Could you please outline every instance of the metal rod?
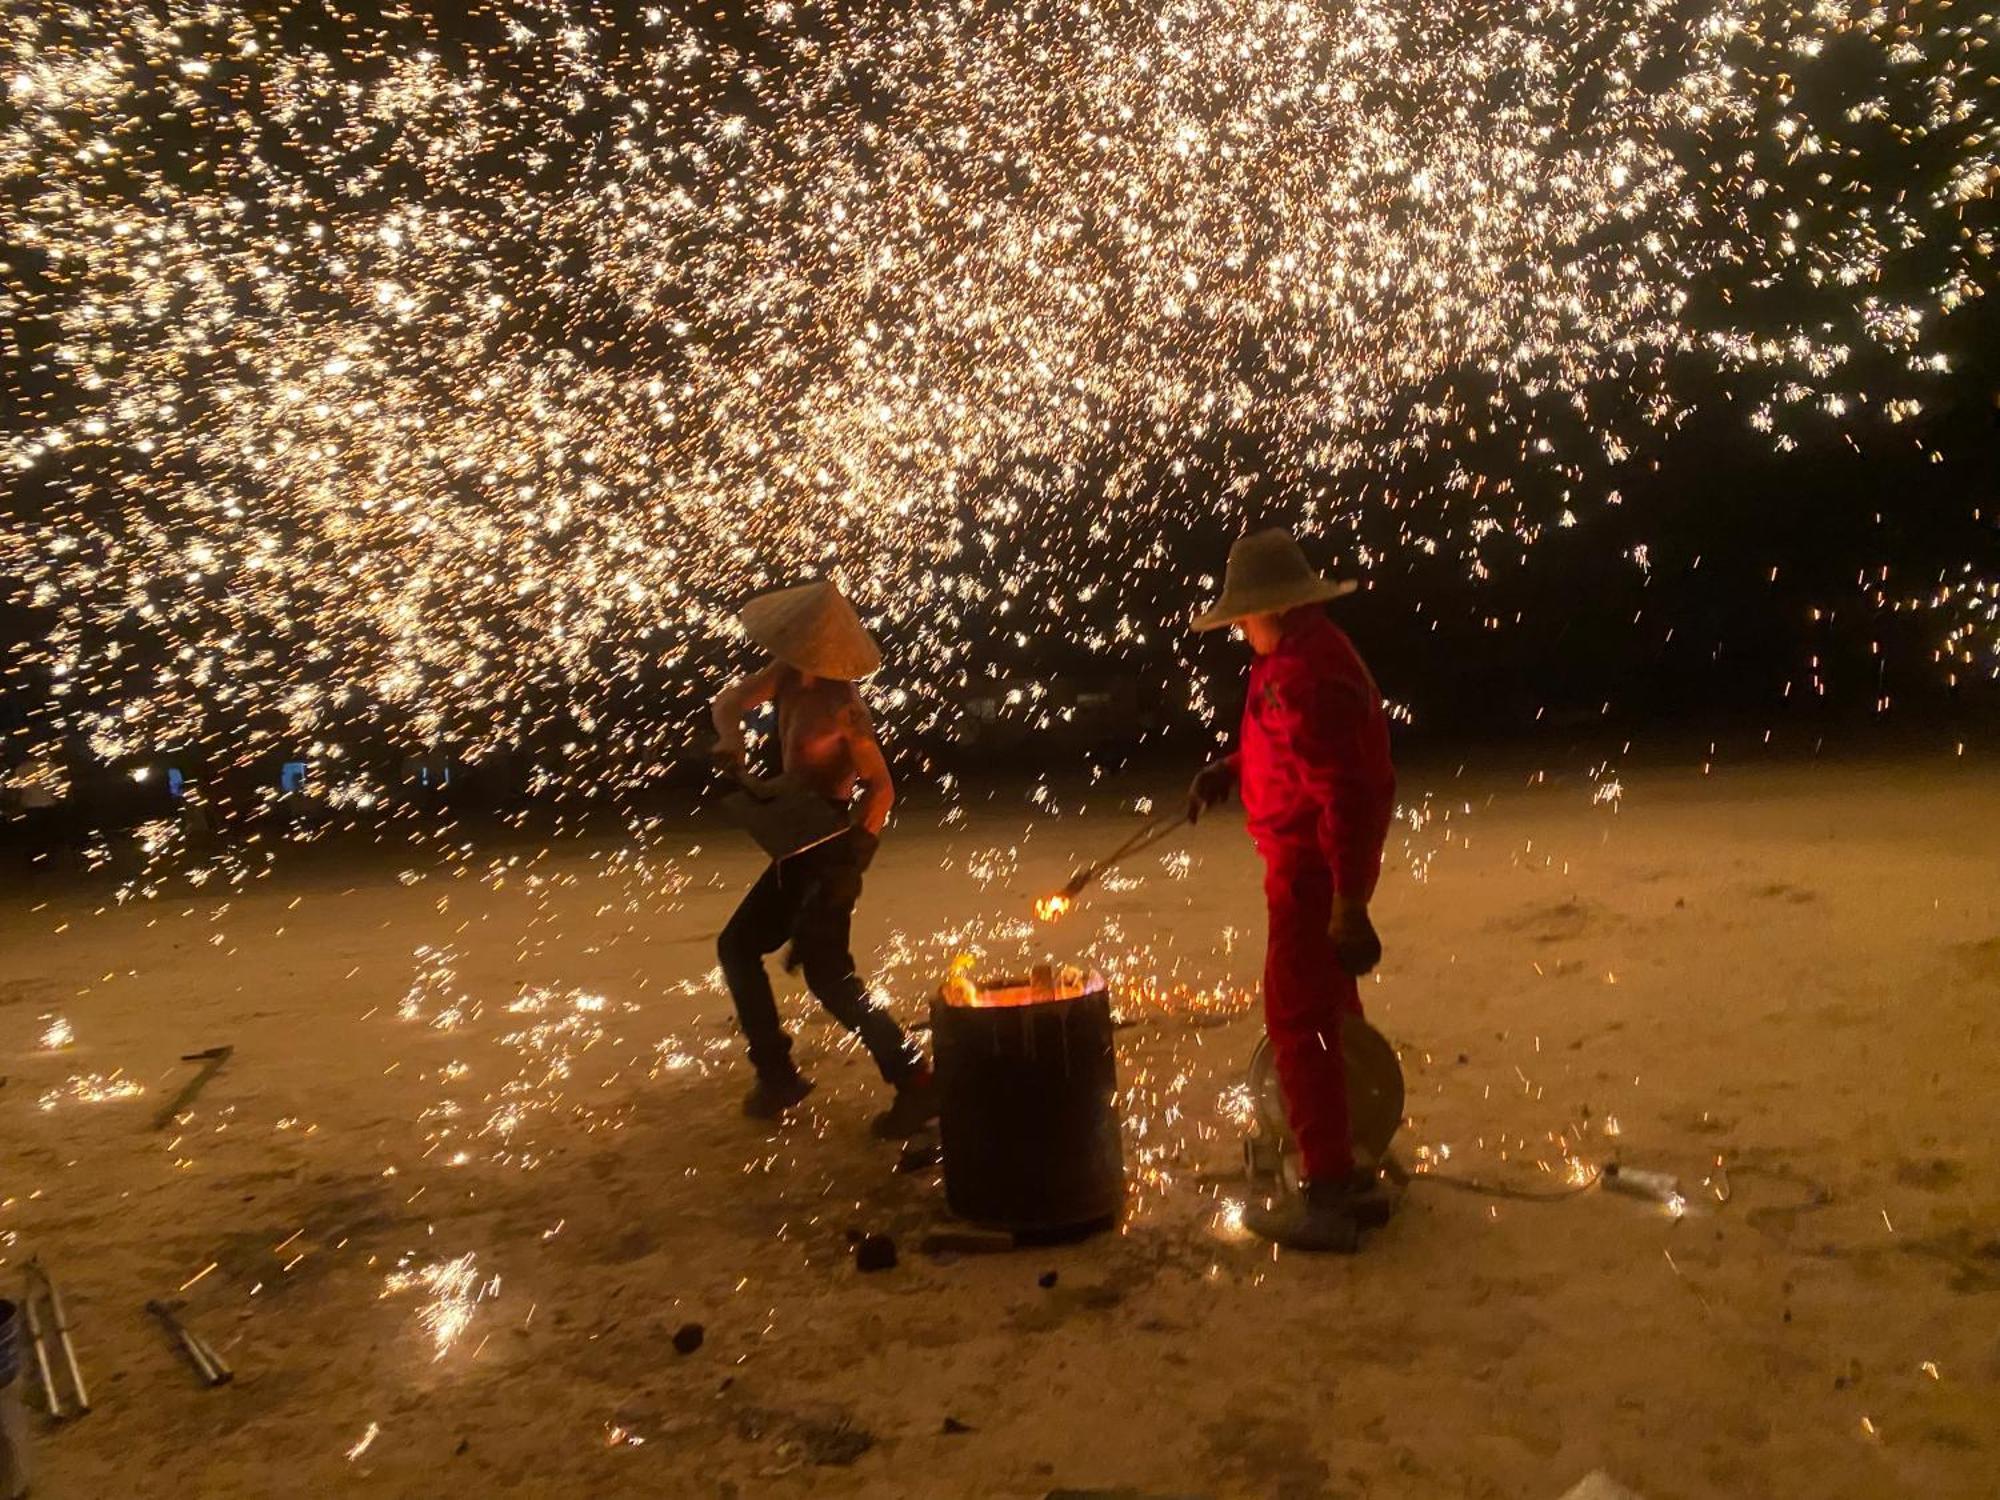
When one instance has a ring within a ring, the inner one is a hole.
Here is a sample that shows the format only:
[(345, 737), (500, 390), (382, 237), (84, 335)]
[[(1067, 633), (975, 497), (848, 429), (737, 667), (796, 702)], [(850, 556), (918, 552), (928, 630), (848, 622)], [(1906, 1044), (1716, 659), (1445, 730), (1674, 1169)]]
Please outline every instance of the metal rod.
[(50, 1416), (59, 1419), (64, 1415), (64, 1408), (54, 1381), (37, 1306), (37, 1294), (31, 1277), (23, 1299), (23, 1311), (37, 1363), (38, 1372)]
[(212, 1383), (216, 1385), (228, 1384), (233, 1378), (234, 1371), (220, 1353), (204, 1336), (189, 1328), (187, 1333), (205, 1357), (213, 1373)]
[(62, 1298), (46, 1267), (37, 1262), (36, 1266), (48, 1298), (57, 1337), (68, 1369), (78, 1413), (83, 1414), (92, 1410), (87, 1389), (75, 1351)]
[(214, 1075), (233, 1056), (233, 1044), (227, 1044), (182, 1056), (182, 1062), (200, 1061), (203, 1065), (172, 1100), (162, 1108), (153, 1120), (152, 1129), (156, 1131), (165, 1129), (190, 1105)]
[(1062, 892), (1064, 896), (1073, 898), (1110, 868), (1121, 861), (1154, 845), (1188, 823), (1188, 816), (1184, 813), (1172, 819), (1150, 821), (1108, 855), (1076, 872)]
[(202, 1345), (165, 1304), (155, 1299), (147, 1302), (144, 1307), (163, 1323), (192, 1362), (201, 1378), (210, 1385), (220, 1384), (227, 1377), (219, 1374)]

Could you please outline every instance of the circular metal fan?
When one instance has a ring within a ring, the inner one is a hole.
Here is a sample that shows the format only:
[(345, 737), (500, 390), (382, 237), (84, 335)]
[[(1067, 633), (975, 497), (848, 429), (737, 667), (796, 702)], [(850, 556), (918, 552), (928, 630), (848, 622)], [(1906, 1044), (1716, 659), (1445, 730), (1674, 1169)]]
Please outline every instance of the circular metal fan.
[[(1404, 1084), (1397, 1053), (1388, 1040), (1362, 1017), (1351, 1013), (1344, 1017), (1341, 1040), (1346, 1071), (1352, 1139), (1358, 1165), (1378, 1166), (1386, 1159), (1388, 1148), (1402, 1121), (1405, 1097)], [(1267, 1036), (1260, 1041), (1250, 1062), (1248, 1083), (1261, 1125), (1289, 1154), (1294, 1148), (1272, 1046)]]

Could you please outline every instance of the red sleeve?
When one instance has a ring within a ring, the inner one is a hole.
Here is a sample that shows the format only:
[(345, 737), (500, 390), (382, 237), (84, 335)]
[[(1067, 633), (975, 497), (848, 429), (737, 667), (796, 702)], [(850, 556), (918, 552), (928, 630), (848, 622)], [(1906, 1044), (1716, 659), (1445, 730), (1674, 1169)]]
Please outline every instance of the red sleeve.
[(1337, 893), (1343, 898), (1365, 901), (1371, 897), (1379, 877), (1383, 847), (1393, 810), (1393, 778), (1383, 773), (1380, 749), (1372, 742), (1379, 731), (1376, 705), (1368, 700), (1373, 687), (1364, 679), (1309, 669), (1291, 674), (1282, 691), (1300, 780), (1320, 809), (1317, 831), (1320, 846), (1332, 870)]

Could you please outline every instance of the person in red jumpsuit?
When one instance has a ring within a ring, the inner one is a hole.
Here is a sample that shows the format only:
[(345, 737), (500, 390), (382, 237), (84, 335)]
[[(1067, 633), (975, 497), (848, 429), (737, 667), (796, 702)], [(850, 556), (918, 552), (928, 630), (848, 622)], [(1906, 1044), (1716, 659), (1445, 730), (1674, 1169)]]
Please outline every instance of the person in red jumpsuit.
[(1323, 605), (1358, 586), (1321, 577), (1289, 532), (1272, 528), (1242, 537), (1231, 550), (1222, 597), (1193, 623), (1198, 631), (1237, 625), (1256, 653), (1236, 751), (1199, 772), (1188, 793), (1191, 820), (1240, 789), (1250, 832), (1265, 862), (1269, 933), (1264, 983), (1265, 1013), (1288, 1115), (1302, 1158), (1303, 1191), (1275, 1206), (1246, 1210), (1245, 1225), (1288, 1248), (1353, 1252), (1361, 1228), (1386, 1218), (1387, 1202), (1373, 1169), (1356, 1173), (1340, 1033), (1344, 1012), (1361, 1013), (1357, 981), (1380, 961), (1381, 945), (1368, 914), (1393, 808), (1395, 782), (1381, 693), (1348, 636), (1329, 619)]

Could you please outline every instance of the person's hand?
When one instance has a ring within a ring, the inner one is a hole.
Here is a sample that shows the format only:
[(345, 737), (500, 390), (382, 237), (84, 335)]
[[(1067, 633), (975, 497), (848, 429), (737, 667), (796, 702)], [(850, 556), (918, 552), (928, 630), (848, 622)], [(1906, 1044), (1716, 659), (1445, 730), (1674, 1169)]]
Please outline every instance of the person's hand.
[(710, 756), (716, 768), (723, 774), (740, 781), (748, 780), (747, 747), (740, 741), (730, 741), (718, 739), (710, 747)]
[(865, 872), (872, 863), (879, 849), (880, 841), (879, 835), (870, 831), (863, 827), (857, 825), (851, 829), (849, 837), (855, 856), (857, 867)]
[(1358, 978), (1372, 971), (1382, 959), (1382, 944), (1371, 922), (1366, 903), (1341, 901), (1337, 905), (1329, 926), (1329, 935), (1333, 943), (1336, 960), (1342, 971), (1352, 977)]
[(1211, 807), (1227, 799), (1235, 788), (1237, 777), (1235, 766), (1227, 759), (1210, 763), (1194, 777), (1189, 789), (1187, 803), (1187, 818), (1190, 824), (1197, 823), (1201, 814)]

